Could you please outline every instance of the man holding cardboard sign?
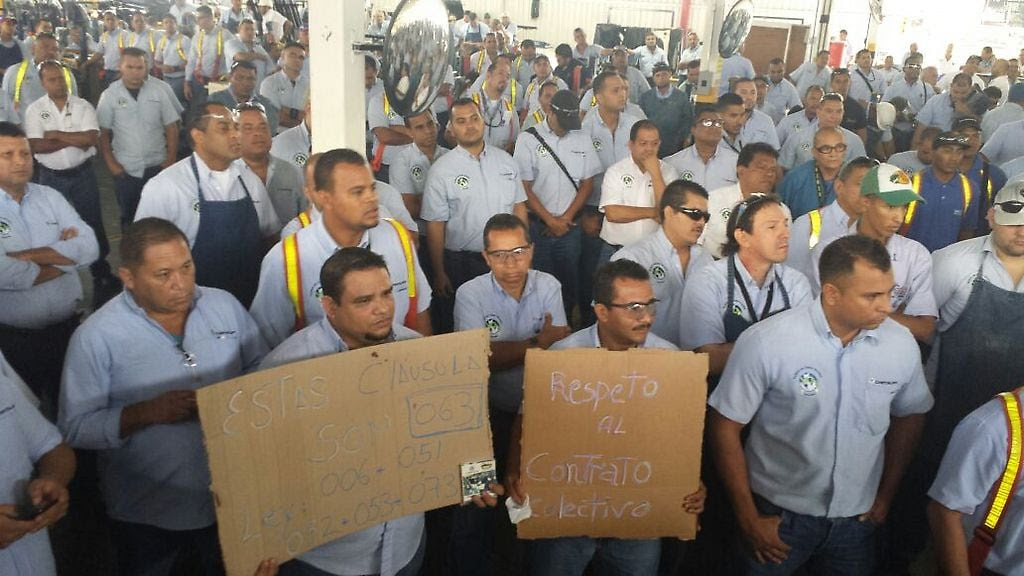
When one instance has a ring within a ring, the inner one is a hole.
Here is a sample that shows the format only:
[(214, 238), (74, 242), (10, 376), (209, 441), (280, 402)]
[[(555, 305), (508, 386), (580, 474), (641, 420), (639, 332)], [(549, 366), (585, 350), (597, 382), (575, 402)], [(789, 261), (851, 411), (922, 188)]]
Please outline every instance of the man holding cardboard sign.
[[(657, 532), (641, 538), (619, 538), (579, 536), (579, 527), (566, 526), (564, 532), (549, 524), (571, 516), (587, 525), (583, 533), (590, 533), (596, 518), (608, 519), (632, 507), (625, 515), (632, 516), (640, 527), (654, 518), (647, 515), (656, 505), (639, 497), (664, 491), (649, 481), (661, 471), (658, 463), (624, 454), (621, 458), (605, 458), (597, 452), (570, 457), (575, 461), (559, 464), (553, 453), (532, 455), (519, 444), (524, 434), (522, 416), (514, 422), (505, 486), (516, 503), (522, 505), (528, 500), (520, 481), (521, 470), (525, 483), (536, 482), (538, 487), (555, 483), (579, 485), (587, 492), (608, 487), (625, 489), (638, 497), (635, 501), (621, 503), (595, 495), (592, 502), (573, 504), (534, 501), (532, 515), (549, 521), (541, 539), (535, 540), (531, 549), (531, 574), (538, 576), (582, 575), (592, 560), (599, 574), (655, 575), (658, 570), (661, 545)], [(595, 276), (594, 289), (596, 324), (578, 332), (552, 346), (552, 350), (600, 348), (610, 351), (623, 351), (641, 348), (675, 351), (677, 347), (650, 332), (658, 300), (654, 296), (647, 271), (632, 260), (617, 260), (604, 265)], [(659, 382), (647, 379), (636, 385), (610, 388), (603, 382), (589, 382), (584, 386), (577, 381), (560, 387), (552, 383), (551, 399), (566, 398), (571, 410), (581, 406), (588, 412), (601, 416), (597, 406), (603, 402), (602, 411), (612, 405), (625, 403), (625, 389), (637, 389), (636, 396), (654, 397), (659, 394)], [(640, 432), (641, 422), (627, 420), (626, 428), (635, 424), (634, 436), (626, 435), (622, 418), (606, 436), (627, 439), (623, 448), (639, 450), (636, 443), (651, 445)], [(685, 513), (698, 514), (703, 510), (705, 492), (701, 485), (697, 491), (685, 497), (671, 497), (673, 508), (681, 501)], [(608, 394), (591, 395), (594, 410), (584, 398), (587, 390), (593, 391), (603, 386), (609, 389)], [(604, 376), (610, 383), (619, 377), (610, 363)], [(701, 398), (707, 362), (702, 359), (704, 373), (698, 374)], [(701, 421), (703, 409), (697, 405), (696, 420)], [(531, 457), (520, 467), (520, 454)], [(589, 443), (581, 430), (581, 445)], [(695, 482), (699, 464), (691, 471)], [(537, 430), (525, 430), (527, 434), (538, 435)], [(527, 386), (527, 407), (531, 389)], [(601, 450), (587, 445), (588, 450)], [(574, 537), (564, 537), (570, 531)]]
[[(292, 335), (270, 353), (260, 367), (265, 369), (301, 360), (364, 348), (384, 343), (421, 337), (417, 332), (400, 325), (393, 325), (395, 306), (392, 284), (385, 259), (365, 248), (351, 247), (336, 251), (325, 263), (319, 273), (324, 295), (321, 301), (325, 316), (318, 322)], [(422, 562), (425, 543), (423, 513), (419, 512), (382, 523), (328, 542), (300, 555), (296, 559), (281, 566), (280, 574), (284, 576), (318, 576), (338, 574), (379, 574), (401, 576), (415, 576)], [(477, 505), (494, 505), (496, 498), (493, 494), (474, 497)], [(491, 489), (500, 495), (503, 491), (500, 486), (492, 485)]]
[[(885, 521), (894, 494), (915, 447), (933, 400), (925, 381), (916, 343), (910, 332), (889, 318), (894, 281), (889, 254), (880, 242), (863, 236), (846, 236), (825, 248), (819, 263), (822, 291), (820, 298), (754, 325), (738, 338), (720, 382), (710, 399), (712, 436), (717, 467), (730, 496), (748, 553), (740, 555), (744, 574), (789, 575), (806, 564), (819, 574), (872, 575), (876, 527)], [(749, 424), (749, 436), (744, 447), (741, 441), (741, 430)]]

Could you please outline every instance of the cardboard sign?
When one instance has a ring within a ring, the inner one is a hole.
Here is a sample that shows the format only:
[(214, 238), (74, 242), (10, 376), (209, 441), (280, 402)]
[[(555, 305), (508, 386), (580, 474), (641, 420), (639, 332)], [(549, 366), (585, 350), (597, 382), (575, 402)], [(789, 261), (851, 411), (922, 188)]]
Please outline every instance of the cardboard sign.
[(388, 520), (462, 502), (461, 463), (493, 459), (487, 401), (489, 336), (485, 329), (381, 345), (290, 364), (227, 381), (198, 391), (199, 412), (208, 452), (222, 548), (230, 576), (251, 576), (262, 558), (273, 557), (282, 562), (322, 544)]
[(526, 356), (522, 446), (520, 477), (524, 491), (529, 496), (532, 516), (518, 524), (518, 536), (527, 539), (572, 536), (635, 538), (676, 537), (689, 540), (696, 536), (696, 516), (682, 510), (683, 497), (698, 490), (706, 396), (707, 355), (641, 348), (618, 353), (594, 348), (559, 351), (529, 350)]

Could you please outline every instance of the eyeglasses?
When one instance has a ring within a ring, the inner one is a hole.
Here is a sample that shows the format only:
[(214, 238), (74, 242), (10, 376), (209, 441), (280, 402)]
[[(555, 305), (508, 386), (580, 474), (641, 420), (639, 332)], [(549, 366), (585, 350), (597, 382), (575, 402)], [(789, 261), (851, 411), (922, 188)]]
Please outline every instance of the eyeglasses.
[(835, 68), (832, 73), (833, 78), (834, 77), (840, 75), (848, 75), (850, 71), (846, 68)]
[(739, 225), (748, 209), (751, 207), (764, 202), (771, 201), (772, 197), (764, 193), (752, 193), (748, 198), (737, 204), (735, 209), (736, 215), (735, 224), (738, 229)]
[(1016, 214), (1021, 212), (1024, 207), (1024, 202), (1020, 201), (1013, 200), (1007, 201), (995, 203), (994, 205), (999, 207), (1004, 212), (1010, 214)]
[(698, 221), (702, 220), (707, 223), (711, 217), (710, 213), (694, 208), (671, 206), (677, 212), (685, 215), (694, 221)]
[(819, 102), (822, 103), (828, 101), (835, 101), (840, 103), (844, 103), (844, 99), (843, 95), (835, 92), (824, 93)]
[(605, 306), (612, 308), (616, 308), (624, 310), (635, 318), (639, 319), (648, 314), (652, 316), (656, 316), (656, 308), (657, 304), (660, 300), (655, 298), (647, 302), (612, 303), (606, 303)]
[(518, 262), (527, 256), (532, 248), (532, 245), (525, 245), (506, 250), (496, 250), (487, 252), (488, 256), (495, 259), (503, 264), (507, 264), (511, 262)]
[(704, 127), (715, 127), (720, 128), (724, 126), (724, 121), (720, 120), (704, 119), (699, 122), (699, 124)]
[(839, 143), (834, 145), (823, 145), (815, 148), (816, 151), (822, 154), (830, 154), (834, 152), (844, 153), (847, 149), (847, 145), (844, 143)]
[(909, 63), (904, 65), (904, 69), (915, 69), (919, 70), (923, 67), (919, 64), (909, 64)]

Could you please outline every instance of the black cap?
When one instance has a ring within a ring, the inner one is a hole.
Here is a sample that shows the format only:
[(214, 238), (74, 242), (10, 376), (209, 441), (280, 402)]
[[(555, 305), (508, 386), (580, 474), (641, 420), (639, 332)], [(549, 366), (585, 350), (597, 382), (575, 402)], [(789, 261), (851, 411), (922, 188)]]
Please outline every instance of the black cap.
[(958, 120), (955, 124), (955, 129), (958, 131), (962, 129), (972, 129), (976, 130), (980, 132), (981, 128), (978, 120), (972, 117), (966, 117)]
[(654, 64), (652, 68), (652, 75), (665, 71), (671, 72), (671, 67), (667, 63), (661, 62), (657, 62), (659, 63)]
[(948, 132), (943, 132), (934, 138), (932, 145), (934, 149), (944, 146), (957, 146), (961, 148), (968, 148), (969, 146), (967, 139), (955, 132), (947, 131)]
[(579, 114), (579, 101), (576, 95), (570, 90), (560, 90), (553, 95), (551, 102), (551, 109), (553, 114), (556, 115), (560, 126), (566, 130), (574, 130), (579, 129), (581, 125)]

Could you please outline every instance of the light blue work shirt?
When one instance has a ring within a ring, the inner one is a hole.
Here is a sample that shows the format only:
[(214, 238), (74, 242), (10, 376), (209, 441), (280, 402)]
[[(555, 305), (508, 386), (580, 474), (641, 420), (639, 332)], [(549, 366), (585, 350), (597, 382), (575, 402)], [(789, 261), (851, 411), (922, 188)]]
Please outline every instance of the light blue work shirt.
[[(309, 80), (300, 74), (293, 82), (282, 70), (265, 78), (259, 85), (259, 95), (279, 110), (283, 108), (288, 108), (301, 111), (305, 108), (306, 98), (310, 91)], [(284, 130), (277, 126), (273, 133), (279, 133)]]
[(776, 133), (779, 139), (781, 150), (785, 150), (785, 146), (789, 138), (800, 131), (814, 123), (816, 119), (808, 119), (806, 113), (802, 110), (790, 113), (781, 119), (776, 126)]
[(952, 129), (954, 118), (954, 106), (949, 93), (945, 92), (929, 99), (918, 113), (916, 119), (918, 124), (924, 126), (933, 126), (938, 128), (943, 131), (948, 131)]
[(929, 99), (936, 95), (933, 87), (924, 83), (919, 79), (912, 84), (908, 84), (904, 78), (896, 79), (885, 91), (881, 101), (890, 102), (895, 98), (900, 97), (905, 99), (909, 106), (908, 111), (915, 114), (921, 110)]
[[(790, 237), (786, 265), (804, 274), (809, 280), (817, 277), (816, 261), (811, 259), (811, 251), (815, 247), (811, 245), (811, 223), (809, 214), (804, 214), (794, 220), (790, 228)], [(847, 234), (849, 228), (852, 223), (850, 217), (837, 202), (834, 201), (820, 209), (821, 219), (821, 225), (815, 245), (826, 245), (833, 240)]]
[[(36, 63), (32, 60), (27, 60), (9, 66), (3, 76), (2, 87), (15, 109), (20, 113), (26, 109), (29, 105), (47, 94), (40, 81)], [(27, 61), (28, 63), (22, 83), (20, 98), (16, 95), (17, 77), (22, 64)], [(71, 95), (79, 96), (78, 86), (74, 74), (71, 74)]]
[(1008, 123), (1024, 119), (1024, 110), (1018, 102), (1007, 102), (1006, 104), (997, 107), (985, 113), (981, 121), (982, 141), (987, 142), (999, 127)]
[(371, 98), (367, 107), (367, 120), (373, 143), (372, 150), (373, 158), (380, 156), (382, 164), (389, 165), (393, 162), (404, 145), (384, 145), (372, 132), (377, 128), (388, 128), (392, 126), (405, 126), (404, 117), (398, 114), (389, 104), (385, 107), (386, 93), (382, 91)]
[(302, 171), (303, 183), (305, 176), (304, 167), (311, 153), (311, 136), (305, 121), (296, 126), (288, 129), (273, 137), (270, 153), (274, 156), (290, 161)]
[[(785, 144), (780, 151), (779, 164), (787, 170), (791, 170), (802, 164), (813, 160), (813, 149), (814, 138), (818, 130), (818, 122), (815, 120), (803, 129), (788, 136)], [(853, 132), (845, 128), (839, 127), (842, 132), (844, 143), (847, 147), (844, 156), (844, 163), (861, 156), (866, 156), (865, 148), (862, 140)]]
[(598, 206), (601, 196), (601, 184), (603, 180), (603, 172), (611, 166), (629, 155), (628, 145), (631, 128), (640, 118), (627, 112), (620, 113), (618, 122), (614, 134), (595, 109), (592, 113), (587, 113), (581, 125), (581, 130), (590, 137), (593, 146), (601, 163), (601, 173), (594, 176), (593, 190), (586, 204), (594, 206)]
[[(598, 325), (594, 324), (588, 327), (575, 332), (566, 338), (555, 343), (548, 349), (552, 350), (563, 350), (585, 348), (602, 348), (603, 346), (599, 338)], [(675, 345), (649, 331), (643, 344), (638, 348), (653, 349), (661, 349), (677, 351), (678, 349)]]
[(1003, 124), (998, 127), (992, 135), (981, 148), (980, 152), (994, 164), (1002, 164), (1020, 157), (1024, 156), (1024, 119)]
[(677, 346), (681, 343), (680, 335), (682, 312), (682, 298), (687, 279), (692, 278), (695, 271), (714, 261), (711, 255), (700, 246), (695, 244), (688, 248), (689, 258), (686, 269), (682, 269), (678, 251), (671, 243), (665, 233), (663, 227), (659, 227), (655, 232), (634, 243), (624, 247), (613, 254), (611, 260), (627, 259), (638, 263), (648, 271), (655, 298), (659, 299), (658, 310), (650, 331)]
[[(532, 191), (546, 210), (556, 217), (565, 213), (576, 198), (577, 193), (574, 182), (578, 185), (584, 180), (591, 179), (603, 169), (590, 140), (582, 130), (571, 130), (560, 137), (549, 127), (549, 122), (545, 121), (535, 127), (547, 146), (531, 133), (521, 133), (517, 140), (514, 154), (521, 180), (532, 183)], [(572, 181), (558, 165), (546, 146), (552, 148), (572, 177)]]
[(782, 201), (786, 204), (795, 218), (834, 202), (835, 198), (834, 187), (834, 181), (825, 180), (817, 171), (815, 161), (811, 160), (796, 166), (786, 174), (778, 186), (777, 192)]
[(147, 167), (160, 166), (166, 159), (166, 126), (179, 122), (180, 116), (176, 108), (177, 100), (153, 81), (146, 80), (138, 92), (138, 99), (134, 98), (124, 85), (121, 79), (112, 84), (101, 94), (96, 111), (99, 128), (111, 131), (113, 157), (123, 166), (126, 173), (140, 179)]
[(21, 120), (19, 112), (15, 109), (10, 96), (6, 91), (0, 90), (0, 121), (10, 122), (16, 124), (21, 124)]
[(1024, 294), (1024, 279), (1015, 284), (1005, 266), (995, 253), (991, 234), (985, 236), (961, 241), (937, 251), (932, 254), (933, 265), (934, 293), (940, 312), (936, 330), (943, 332), (953, 326), (966, 307), (980, 266), (984, 263), (982, 269), (982, 279), (1003, 290)]
[(706, 164), (701, 158), (694, 144), (674, 154), (664, 158), (664, 162), (676, 169), (681, 180), (698, 183), (709, 191), (735, 184), (737, 180), (736, 166), (739, 155), (727, 147), (718, 146)]
[(814, 60), (809, 60), (800, 65), (790, 76), (796, 83), (796, 88), (797, 92), (802, 99), (805, 96), (808, 89), (812, 86), (818, 86), (827, 91), (829, 90), (832, 71), (830, 67), (826, 65), (819, 70)]
[[(391, 166), (389, 173), (390, 184), (402, 195), (410, 195), (422, 197), (426, 186), (427, 178), (433, 163), (449, 150), (439, 145), (435, 147), (433, 158), (429, 158), (414, 142), (402, 147)], [(426, 235), (426, 223), (421, 217), (416, 219), (420, 235)]]
[(784, 78), (776, 85), (769, 80), (762, 110), (771, 117), (773, 123), (777, 125), (786, 114), (787, 110), (803, 104), (795, 86), (788, 80)]
[(151, 425), (126, 438), (119, 435), (123, 409), (173, 390), (195, 390), (242, 375), (256, 367), (268, 349), (251, 317), (232, 295), (220, 289), (196, 286), (181, 343), (145, 313), (128, 290), (121, 293), (89, 317), (73, 335), (67, 352), (61, 388), (59, 425), (70, 446), (97, 451), (100, 483), (108, 515), (117, 521), (151, 525), (167, 530), (194, 530), (212, 525), (216, 519), (210, 488), (211, 480), (201, 427), (198, 419), (167, 425)]
[[(1008, 457), (1008, 429), (1006, 412), (1002, 398), (994, 398), (967, 415), (957, 426), (949, 443), (934, 482), (927, 495), (943, 506), (963, 515), (964, 542), (970, 543), (976, 527), (983, 522), (990, 508), (993, 494), (992, 488), (1000, 482)], [(1001, 514), (997, 538), (983, 565), (987, 570), (1008, 576), (1021, 576), (1024, 572), (1024, 547), (1019, 545), (1024, 539), (1024, 483), (1018, 481), (1010, 497), (1010, 503)]]
[[(301, 171), (292, 163), (269, 154), (269, 159), (265, 189), (280, 223), (289, 222), (301, 212), (307, 209), (310, 204), (304, 192)], [(251, 171), (247, 164), (239, 167), (244, 171)]]
[(760, 142), (768, 144), (778, 151), (780, 146), (775, 124), (769, 115), (759, 110), (754, 109), (750, 111), (751, 115), (744, 124), (739, 135), (739, 140), (745, 145)]
[(847, 98), (851, 98), (857, 101), (873, 102), (876, 94), (880, 95), (884, 92), (885, 86), (885, 81), (881, 74), (873, 69), (862, 71), (858, 67), (850, 68), (850, 83)]
[[(22, 392), (14, 379), (3, 374), (0, 369), (0, 454), (4, 454), (0, 461), (0, 503), (13, 504), (22, 498), (23, 482), (28, 482), (33, 476), (35, 464), (63, 441), (56, 427), (45, 419)], [(26, 535), (0, 550), (0, 574), (7, 576), (56, 576), (56, 569), (47, 529)], [(6, 361), (0, 355), (0, 364), (8, 368)]]
[(728, 302), (728, 258), (724, 258), (698, 269), (686, 283), (680, 308), (680, 349), (693, 350), (706, 345), (726, 342), (726, 337), (723, 316), (729, 309), (749, 322), (754, 320), (739, 287), (740, 281), (746, 286), (757, 315), (761, 318), (768, 294), (773, 293), (769, 315), (786, 309), (785, 300), (782, 296), (780, 286), (775, 286), (777, 275), (788, 296), (790, 307), (797, 307), (812, 299), (809, 282), (805, 276), (796, 270), (782, 264), (775, 264), (768, 270), (763, 286), (758, 286), (737, 255), (735, 286), (732, 303)]
[[(456, 293), (454, 315), (455, 331), (463, 331), (487, 327), (492, 342), (513, 342), (526, 340), (537, 335), (543, 327), (546, 313), (552, 315), (552, 326), (567, 326), (560, 284), (555, 277), (547, 273), (530, 269), (528, 273), (522, 294), (518, 300), (507, 293), (490, 272), (479, 276), (463, 284)], [(488, 401), (492, 407), (508, 413), (516, 413), (522, 403), (524, 366), (520, 365), (511, 368), (492, 372), (489, 379)]]
[[(279, 109), (275, 104), (258, 94), (253, 94), (244, 103), (255, 103), (263, 106), (268, 125), (271, 135), (278, 133), (279, 129)], [(208, 102), (214, 102), (222, 104), (230, 110), (236, 110), (241, 103), (230, 86), (226, 89), (211, 93), (208, 97)]]
[[(7, 191), (0, 189), (0, 324), (27, 329), (39, 329), (68, 319), (76, 312), (83, 298), (83, 291), (77, 268), (89, 265), (97, 259), (99, 251), (96, 237), (91, 227), (85, 223), (61, 193), (49, 187), (28, 182), (21, 203), (16, 202)], [(46, 282), (35, 284), (41, 268), (38, 264), (10, 257), (8, 253), (43, 247), (48, 247), (75, 263), (68, 266), (56, 266), (64, 273)], [(61, 241), (62, 230), (77, 229), (77, 236)]]
[(960, 232), (975, 230), (977, 226), (978, 195), (976, 187), (968, 180), (967, 185), (971, 187), (970, 201), (965, 214), (964, 205), (964, 190), (960, 174), (956, 173), (944, 184), (935, 177), (932, 167), (928, 167), (920, 173), (921, 180), (919, 194), (926, 202), (918, 203), (910, 227), (906, 232), (906, 236), (918, 241), (932, 252), (957, 242)]
[(162, 31), (147, 27), (141, 34), (131, 31), (127, 31), (127, 39), (124, 46), (140, 49), (146, 52), (146, 57), (149, 68), (153, 67), (156, 52), (164, 34)]
[(891, 418), (926, 413), (934, 403), (924, 378), (917, 344), (908, 330), (887, 317), (876, 329), (861, 330), (845, 348), (830, 329), (819, 299), (753, 325), (738, 338), (719, 383), (708, 404), (727, 419), (750, 426), (744, 450), (751, 491), (790, 512), (817, 517), (840, 518), (857, 516), (872, 509), (883, 468), (884, 445)]
[(155, 57), (159, 64), (163, 64), (182, 69), (172, 72), (163, 72), (165, 78), (183, 78), (185, 74), (184, 69), (187, 63), (188, 54), (191, 46), (191, 39), (178, 31), (174, 36), (170, 37), (165, 35), (161, 37), (160, 43), (158, 45), (158, 53)]
[[(890, 257), (894, 285), (890, 297), (890, 303), (893, 310), (910, 316), (938, 318), (938, 309), (935, 301), (933, 289), (932, 258), (927, 249), (918, 242), (895, 233), (886, 240), (885, 247)], [(811, 253), (813, 275), (808, 276), (815, 294), (820, 292), (819, 261), (827, 243), (820, 243)], [(847, 230), (846, 236), (858, 233), (856, 223)]]
[(896, 153), (889, 157), (887, 163), (894, 165), (906, 172), (908, 176), (912, 176), (917, 173), (923, 170), (927, 165), (920, 159), (916, 150), (907, 150), (907, 151)]
[(202, 76), (215, 79), (228, 74), (230, 65), (226, 55), (226, 46), (235, 36), (229, 31), (218, 26), (205, 34), (198, 26), (193, 36), (185, 71), (186, 78), (190, 80), (194, 78), (196, 73)]
[(128, 31), (119, 28), (113, 31), (103, 31), (98, 39), (99, 49), (96, 51), (103, 54), (103, 66), (106, 71), (118, 71), (123, 48), (130, 46), (128, 39)]
[[(328, 542), (297, 556), (298, 559), (330, 574), (393, 574), (394, 570), (385, 570), (388, 566), (399, 569), (408, 564), (417, 551), (424, 531), (424, 513), (415, 513), (379, 524)], [(292, 335), (273, 350), (261, 363), (259, 369), (264, 370), (292, 362), (346, 352), (348, 348), (325, 317)], [(410, 329), (396, 325), (393, 340), (398, 341), (421, 337), (418, 333)]]
[(751, 61), (740, 53), (736, 53), (722, 61), (718, 95), (719, 97), (728, 92), (730, 88), (729, 80), (732, 78), (743, 78), (754, 79), (755, 72)]
[(270, 66), (270, 59), (269, 55), (264, 48), (255, 41), (250, 45), (245, 44), (238, 36), (225, 43), (224, 51), (224, 55), (229, 67), (235, 62), (235, 55), (242, 53), (256, 54), (265, 57), (265, 59), (259, 58), (248, 61), (256, 66), (256, 78), (257, 86), (260, 86), (263, 81), (267, 76), (268, 70)]
[(517, 166), (511, 155), (499, 148), (486, 144), (477, 159), (460, 145), (436, 161), (429, 173), (422, 200), (421, 217), (427, 221), (446, 222), (444, 247), (449, 250), (479, 252), (484, 249), (483, 230), (488, 218), (499, 213), (512, 213), (517, 203), (525, 203), (526, 196)]
[[(264, 257), (261, 267), (259, 284), (250, 310), (266, 341), (272, 347), (277, 346), (294, 332), (296, 320), (293, 303), (287, 288), (282, 243), (278, 242)], [(341, 248), (328, 233), (322, 218), (316, 218), (311, 225), (297, 232), (296, 239), (299, 257), (302, 302), (307, 326), (325, 316), (320, 301), (321, 296), (320, 271), (327, 259)], [(382, 221), (378, 225), (364, 232), (358, 246), (369, 249), (384, 258), (392, 283), (395, 306), (395, 327), (403, 324), (410, 305), (408, 294), (408, 267), (404, 251), (397, 233), (391, 223)], [(415, 250), (411, 253), (415, 274), (418, 314), (428, 310), (431, 300), (431, 291)]]

